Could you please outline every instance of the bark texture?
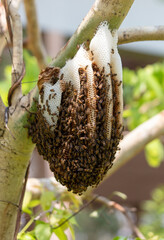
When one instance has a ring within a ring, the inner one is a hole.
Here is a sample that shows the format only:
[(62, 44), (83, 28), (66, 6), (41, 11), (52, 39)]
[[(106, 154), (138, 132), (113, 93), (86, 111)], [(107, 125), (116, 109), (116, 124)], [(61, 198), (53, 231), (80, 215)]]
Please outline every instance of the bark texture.
[(164, 26), (148, 26), (146, 27), (138, 27), (126, 29), (123, 29), (119, 31), (119, 36), (118, 44), (122, 44), (139, 41), (149, 41), (160, 40), (164, 40)]
[[(18, 98), (21, 91), (18, 87), (18, 95), (15, 90), (14, 96), (12, 99), (12, 105), (10, 108), (10, 116), (8, 124), (9, 131), (5, 128), (3, 120), (4, 116), (4, 108), (0, 101), (0, 107), (2, 106), (0, 110), (0, 129), (2, 129), (0, 137), (0, 236), (1, 240), (13, 240), (15, 230), (17, 214), (19, 210), (18, 206), (22, 189), (23, 181), (25, 174), (34, 145), (27, 136), (27, 132), (24, 128), (27, 118), (27, 111), (22, 106), (28, 107), (31, 111), (35, 111), (29, 108), (33, 103), (33, 97), (38, 94), (36, 89), (30, 93), (27, 97)], [(96, 0), (95, 4), (74, 35), (65, 48), (58, 56), (54, 63), (57, 66), (63, 67), (67, 59), (73, 57), (77, 50), (77, 45), (92, 38), (99, 24), (103, 21), (109, 21), (111, 30), (118, 28), (128, 12), (134, 0)], [(11, 4), (9, 10), (13, 12), (12, 18), (13, 26), (20, 25), (20, 19), (17, 13), (12, 10)], [(22, 66), (22, 61), (19, 49), (14, 53), (20, 55), (19, 61), (21, 66), (17, 71), (20, 75)], [(17, 62), (16, 58), (13, 62)], [(14, 41), (16, 46), (18, 44)], [(17, 28), (21, 28), (21, 24), (20, 26)]]
[(16, 107), (11, 107), (9, 116), (8, 129), (4, 127), (4, 121), (3, 123), (4, 113), (4, 106), (1, 112), (0, 119), (0, 181), (0, 232), (1, 240), (13, 240), (15, 230), (17, 214), (19, 210), (19, 202), (21, 194), (24, 178), (26, 171), (32, 152), (35, 146), (27, 136), (27, 131), (24, 127), (25, 123), (26, 125), (27, 113), (24, 108), (20, 107), (26, 103), (28, 98), (32, 102), (33, 95), (31, 94), (27, 97), (23, 97)]
[(122, 22), (126, 16), (128, 12), (134, 1), (135, 0), (128, 0), (130, 1), (124, 0), (96, 0), (95, 3), (74, 34), (64, 48), (60, 51), (58, 55), (54, 60), (52, 64), (57, 67), (63, 67), (65, 63), (68, 59), (73, 57), (76, 53), (78, 49), (78, 45), (82, 44), (83, 43), (91, 40), (95, 33), (97, 28), (100, 24), (101, 22), (106, 21), (108, 22), (111, 30), (119, 28)]

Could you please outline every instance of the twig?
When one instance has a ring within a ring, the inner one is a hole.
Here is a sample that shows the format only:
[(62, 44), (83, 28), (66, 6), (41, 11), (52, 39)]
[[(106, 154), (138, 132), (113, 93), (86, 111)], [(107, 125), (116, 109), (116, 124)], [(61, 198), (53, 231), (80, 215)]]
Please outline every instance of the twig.
[(5, 109), (5, 105), (4, 105), (2, 100), (0, 96), (0, 128), (4, 128), (4, 115)]
[[(164, 133), (164, 111), (163, 111), (158, 114), (142, 124), (131, 132), (125, 136), (120, 145), (121, 149), (116, 155), (116, 159), (115, 159), (113, 167), (108, 171), (106, 178), (110, 177), (110, 176), (140, 152), (145, 146), (147, 144), (154, 139), (159, 137), (163, 135)], [(47, 186), (45, 187), (51, 189), (59, 188), (64, 189), (59, 183), (55, 181), (56, 180), (51, 178), (48, 178), (44, 179), (28, 179), (28, 189), (33, 195), (38, 196), (42, 193), (39, 189), (39, 186), (42, 185)]]
[(96, 201), (97, 201), (106, 206), (109, 208), (113, 208), (121, 212), (126, 218), (134, 234), (141, 239), (146, 239), (143, 235), (139, 230), (135, 224), (133, 222), (129, 216), (125, 208), (119, 204), (113, 201), (111, 201), (108, 199), (102, 196), (97, 196)]
[(42, 43), (40, 31), (37, 18), (36, 6), (35, 5), (35, 0), (24, 0), (24, 4), (26, 13), (27, 21), (28, 40), (27, 45), (28, 47), (32, 52), (36, 58), (40, 69), (45, 68), (46, 66), (45, 56), (46, 56), (44, 47)]
[(32, 225), (34, 221), (38, 220), (47, 213), (51, 213), (53, 209), (52, 205), (50, 208), (51, 209), (42, 212), (36, 216), (31, 218), (27, 223), (22, 229), (19, 233), (20, 236), (27, 231), (28, 228)]
[[(7, 23), (6, 21), (4, 5), (6, 5), (7, 10), (8, 9), (8, 5), (6, 0), (2, 0), (0, 3), (0, 55), (1, 57), (4, 47), (5, 49), (6, 43), (8, 46), (12, 45), (10, 41), (9, 40), (9, 32), (7, 30)], [(12, 2), (14, 5), (16, 9), (18, 9), (21, 1), (23, 0), (12, 0)], [(10, 34), (12, 35), (12, 31), (10, 27), (9, 26), (10, 30)], [(6, 4), (3, 4), (2, 6), (2, 2), (5, 3)], [(8, 14), (7, 14), (8, 16), (10, 15)], [(6, 40), (7, 38), (7, 42)]]
[[(0, 4), (0, 55), (1, 57), (4, 47), (5, 49), (6, 41), (4, 36), (4, 32), (8, 31), (7, 30), (7, 26), (5, 14), (5, 9), (1, 1)], [(8, 34), (5, 36), (9, 38)]]
[(158, 40), (164, 40), (164, 26), (146, 26), (144, 27), (138, 27), (123, 29), (118, 31), (119, 37), (118, 44), (122, 44), (139, 41)]
[(11, 25), (9, 14), (9, 12), (7, 0), (2, 0), (5, 10), (6, 14), (6, 18), (7, 26), (10, 38), (10, 42), (13, 43), (13, 35)]
[[(30, 163), (27, 168), (24, 181), (23, 188), (21, 194), (19, 205), (19, 209), (22, 209), (22, 207), (25, 191), (27, 182), (29, 173)], [(18, 239), (17, 238), (17, 235), (19, 231), (20, 225), (21, 213), (23, 212), (19, 211), (17, 217), (15, 232), (14, 236), (14, 240)]]
[(92, 200), (91, 200), (85, 204), (76, 212), (72, 214), (72, 215), (62, 222), (57, 226), (52, 229), (56, 229), (60, 227), (70, 220), (70, 219), (78, 214), (84, 209), (94, 202), (97, 198), (99, 196), (95, 195)]
[(23, 66), (22, 71), (19, 77), (15, 83), (13, 84), (12, 85), (8, 92), (8, 102), (9, 108), (12, 104), (12, 98), (15, 91), (16, 90), (21, 87), (21, 83), (23, 78), (24, 78), (25, 72), (25, 65), (23, 62)]
[[(80, 213), (82, 210), (86, 208), (96, 200), (98, 196), (95, 195), (92, 199), (92, 200), (89, 201), (85, 204), (77, 211), (67, 218), (65, 220), (55, 227), (52, 228), (55, 229), (59, 228), (65, 224), (67, 222), (73, 217)], [(51, 208), (49, 210), (41, 212), (40, 214), (35, 217), (31, 218), (29, 221), (22, 230), (21, 229), (20, 235), (26, 231), (31, 225), (34, 221), (38, 220), (47, 213), (51, 212), (50, 213), (53, 211), (53, 207), (51, 205)]]
[[(52, 229), (56, 229), (60, 227), (70, 220), (70, 219), (78, 214), (84, 209), (94, 202), (95, 200), (105, 205), (109, 208), (114, 208), (123, 213), (128, 221), (133, 231), (136, 236), (142, 238), (140, 239), (145, 239), (141, 232), (139, 230), (132, 221), (127, 212), (126, 209), (119, 204), (113, 201), (111, 201), (106, 198), (102, 196), (96, 195), (94, 195), (91, 200), (82, 206), (79, 210), (72, 214), (72, 215), (62, 222), (57, 226)], [(48, 212), (52, 212), (52, 209), (41, 213), (28, 222), (24, 229), (23, 228), (21, 232), (22, 232), (26, 231), (29, 226), (36, 220), (37, 220), (46, 213)], [(50, 188), (52, 192), (52, 185), (50, 187), (50, 181), (47, 180), (49, 179), (44, 179), (44, 181), (42, 181), (42, 184), (46, 184), (46, 188)], [(35, 184), (39, 183), (39, 180), (39, 179), (37, 179), (38, 182), (34, 181), (34, 186), (37, 190), (38, 193), (38, 185)], [(29, 187), (29, 182), (33, 181), (35, 179), (28, 179), (28, 191), (30, 190)], [(60, 188), (60, 184), (56, 182), (54, 183), (59, 185)], [(52, 184), (52, 180), (51, 179), (51, 184)], [(56, 186), (53, 187), (56, 189)], [(88, 197), (88, 196), (89, 195), (85, 196)]]

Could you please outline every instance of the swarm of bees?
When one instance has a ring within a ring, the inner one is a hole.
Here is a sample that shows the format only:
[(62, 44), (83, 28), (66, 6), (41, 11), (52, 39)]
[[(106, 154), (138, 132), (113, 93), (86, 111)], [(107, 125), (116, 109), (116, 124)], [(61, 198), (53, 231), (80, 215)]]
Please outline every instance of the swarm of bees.
[(117, 49), (117, 32), (111, 33), (106, 23), (102, 23), (99, 27), (94, 37), (90, 43), (89, 50), (81, 46), (74, 58), (68, 61), (62, 69), (50, 67), (46, 68), (40, 73), (38, 82), (39, 94), (38, 109), (36, 114), (29, 116), (29, 123), (28, 132), (36, 146), (40, 154), (49, 162), (50, 168), (57, 180), (62, 184), (66, 186), (68, 190), (74, 193), (81, 194), (86, 191), (88, 186), (97, 186), (112, 165), (119, 142), (122, 137), (122, 132), (123, 128), (122, 123), (122, 68), (120, 58)]

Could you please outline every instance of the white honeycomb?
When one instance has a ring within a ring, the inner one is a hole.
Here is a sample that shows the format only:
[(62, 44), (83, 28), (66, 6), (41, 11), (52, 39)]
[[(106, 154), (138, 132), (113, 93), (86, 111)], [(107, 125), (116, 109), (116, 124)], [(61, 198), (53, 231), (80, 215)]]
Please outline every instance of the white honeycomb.
[[(71, 82), (72, 84), (79, 94), (80, 90), (80, 79), (78, 69), (82, 68), (86, 70), (87, 74), (88, 95), (87, 97), (91, 107), (89, 120), (92, 128), (94, 130), (96, 123), (96, 96), (94, 84), (94, 76), (92, 67), (92, 63), (96, 63), (100, 70), (103, 71), (106, 76), (107, 84), (110, 87), (106, 90), (107, 92), (107, 111), (106, 126), (107, 138), (110, 139), (111, 135), (113, 115), (113, 98), (112, 85), (111, 74), (117, 74), (112, 79), (122, 81), (122, 66), (120, 57), (117, 48), (117, 31), (110, 32), (107, 22), (103, 22), (99, 27), (95, 35), (91, 41), (89, 47), (88, 52), (82, 44), (74, 57), (74, 58), (67, 61), (65, 66), (60, 70), (60, 74), (59, 79), (62, 75), (62, 83), (67, 83)], [(59, 81), (52, 86), (52, 85), (48, 83), (44, 83), (44, 101), (45, 102), (41, 103), (41, 97), (39, 97), (39, 103), (45, 110), (43, 114), (45, 118), (50, 125), (55, 125), (57, 121), (59, 112), (59, 108), (61, 103), (62, 90), (61, 89), (61, 82)], [(119, 119), (120, 123), (122, 122), (122, 113), (123, 109), (122, 100), (122, 84), (116, 86), (116, 90), (118, 94), (118, 98), (120, 103), (119, 107), (119, 111), (121, 112)], [(54, 97), (54, 93), (56, 94)]]
[(112, 47), (114, 51), (113, 52), (111, 60), (112, 72), (115, 76), (115, 74), (117, 75), (112, 78), (115, 80), (117, 80), (116, 89), (117, 92), (116, 92), (118, 99), (119, 103), (118, 107), (118, 111), (120, 112), (118, 120), (120, 123), (121, 124), (122, 124), (122, 120), (123, 106), (123, 92), (122, 83), (123, 79), (122, 74), (122, 64), (120, 56), (118, 52), (117, 45), (118, 39), (118, 35), (116, 30), (112, 32), (113, 38), (113, 42)]
[[(50, 126), (55, 125), (58, 119), (59, 110), (61, 102), (61, 98), (62, 92), (60, 86), (60, 82), (58, 81), (53, 85), (52, 85), (49, 83), (44, 83), (43, 88), (44, 86), (44, 92), (43, 103), (41, 102), (41, 98), (39, 95), (39, 103), (42, 107), (42, 109), (44, 105), (45, 106), (45, 110), (43, 114), (43, 115)], [(48, 109), (48, 107), (50, 109), (50, 113)], [(57, 115), (52, 115), (55, 114)]]
[(79, 49), (77, 53), (74, 58), (68, 61), (67, 62), (65, 66), (61, 69), (61, 74), (63, 74), (63, 81), (67, 82), (71, 81), (71, 82), (75, 88), (78, 92), (79, 94), (80, 88), (80, 79), (78, 71), (80, 67), (81, 68), (86, 69), (87, 75), (88, 94), (88, 98), (90, 106), (91, 106), (90, 113), (89, 122), (90, 120), (91, 129), (94, 129), (96, 120), (96, 114), (94, 109), (96, 108), (96, 105), (94, 88), (93, 84), (94, 78), (92, 66), (92, 61), (88, 58), (90, 58), (89, 53), (84, 49), (83, 44)]
[(110, 65), (112, 56), (112, 52), (113, 38), (111, 33), (106, 22), (103, 22), (99, 27), (95, 35), (91, 41), (90, 44), (90, 51), (92, 51), (94, 60), (93, 61), (97, 64), (101, 71), (104, 67), (104, 72), (107, 76), (107, 85), (109, 85), (110, 86), (108, 91), (107, 93), (108, 97), (107, 106), (107, 120), (106, 124), (107, 138), (110, 139), (111, 135), (112, 124), (113, 112), (113, 97), (112, 90), (111, 75), (108, 75), (112, 73), (111, 72)]
[(80, 67), (85, 68), (89, 63), (90, 65), (89, 55), (87, 51), (85, 50), (83, 46), (81, 46), (76, 54), (73, 59), (67, 61), (65, 66), (61, 69), (61, 76), (63, 73), (63, 81), (66, 82), (71, 82), (75, 88), (78, 92), (79, 94), (80, 88), (80, 80), (78, 70)]
[(96, 106), (96, 94), (94, 86), (94, 76), (92, 67), (91, 62), (87, 65), (87, 70), (86, 68), (87, 74), (87, 79), (88, 95), (88, 100), (90, 107), (90, 113), (89, 120), (91, 127), (91, 129), (93, 132), (96, 126), (96, 110), (95, 112)]

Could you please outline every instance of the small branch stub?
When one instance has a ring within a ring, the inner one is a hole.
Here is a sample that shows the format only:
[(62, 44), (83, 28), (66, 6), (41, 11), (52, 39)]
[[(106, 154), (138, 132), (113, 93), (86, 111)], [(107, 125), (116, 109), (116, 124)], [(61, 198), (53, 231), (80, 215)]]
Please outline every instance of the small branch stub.
[(40, 73), (38, 84), (39, 90), (39, 97), (38, 110), (36, 116), (29, 117), (29, 122), (33, 121), (29, 128), (29, 133), (32, 137), (33, 142), (35, 142), (39, 152), (49, 162), (51, 171), (54, 172), (55, 178), (62, 184), (75, 193), (81, 194), (89, 186), (96, 186), (101, 181), (108, 170), (112, 165), (119, 142), (122, 137), (122, 108), (123, 104), (122, 97), (122, 70), (121, 61), (117, 49), (117, 31), (111, 33), (106, 22), (104, 22), (99, 27), (95, 35), (91, 41), (88, 50), (83, 44), (73, 59), (67, 61), (66, 65), (62, 69), (56, 68), (47, 68)]

